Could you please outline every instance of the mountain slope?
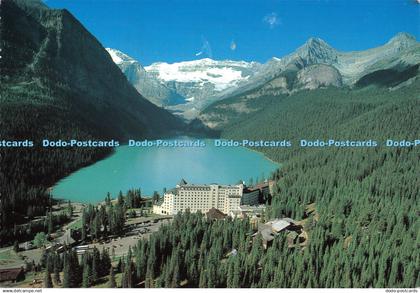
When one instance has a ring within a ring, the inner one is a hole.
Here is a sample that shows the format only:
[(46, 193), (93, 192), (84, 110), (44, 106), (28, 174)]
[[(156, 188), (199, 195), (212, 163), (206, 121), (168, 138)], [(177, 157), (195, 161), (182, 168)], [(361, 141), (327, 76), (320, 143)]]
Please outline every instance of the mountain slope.
[[(418, 211), (420, 188), (420, 153), (418, 146), (393, 148), (380, 146), (374, 148), (322, 147), (304, 148), (257, 148), (272, 159), (282, 164), (281, 170), (273, 176), (277, 182), (274, 188), (274, 195), (267, 213), (267, 218), (288, 217), (295, 219), (306, 219), (301, 222), (307, 227), (310, 241), (306, 248), (283, 250), (274, 243), (267, 253), (267, 257), (273, 256), (280, 264), (277, 273), (282, 276), (293, 275), (297, 282), (293, 283), (290, 278), (273, 279), (271, 286), (288, 287), (391, 287), (418, 287), (420, 282), (416, 268), (419, 218)], [(224, 126), (221, 137), (228, 139), (269, 140), (289, 139), (297, 143), (302, 139), (371, 140), (415, 140), (420, 136), (420, 81), (417, 77), (411, 84), (395, 90), (371, 87), (354, 90), (333, 88), (297, 92), (291, 95), (269, 96), (249, 101), (261, 107), (259, 111), (243, 115), (237, 120)], [(262, 262), (261, 279), (270, 274), (270, 260)], [(307, 264), (311, 273), (306, 279), (304, 273), (299, 273), (302, 263)], [(279, 237), (279, 243), (287, 243), (285, 237)], [(309, 206), (315, 207), (316, 213), (310, 211)], [(336, 272), (335, 277), (331, 277), (331, 272)], [(317, 272), (312, 280), (313, 272)]]
[[(91, 113), (86, 113), (86, 116), (96, 115), (103, 117), (98, 122), (98, 126), (105, 127), (119, 138), (133, 133), (145, 135), (158, 134), (165, 131), (168, 125), (180, 125), (176, 118), (167, 112), (155, 106), (141, 96), (137, 92), (127, 81), (125, 77), (115, 65), (101, 44), (66, 10), (51, 10), (45, 7), (37, 8), (24, 3), (32, 3), (23, 1), (8, 1), (3, 8), (4, 18), (3, 38), (2, 79), (4, 83), (26, 86), (30, 85), (58, 89), (69, 93), (62, 101), (69, 104), (76, 103), (80, 107), (91, 107)], [(112, 119), (119, 119), (117, 124)]]
[(290, 54), (280, 58), (275, 57), (264, 64), (254, 62), (232, 61), (228, 60), (220, 61), (205, 59), (170, 64), (163, 62), (158, 62), (144, 68), (134, 59), (116, 50), (110, 51), (114, 57), (114, 62), (119, 65), (130, 81), (136, 88), (154, 103), (165, 105), (168, 110), (189, 120), (196, 118), (203, 109), (212, 103), (234, 96), (242, 95), (257, 88), (262, 88), (262, 93), (266, 94), (281, 93), (290, 93), (306, 89), (312, 90), (317, 88), (331, 86), (353, 86), (361, 77), (379, 70), (393, 70), (402, 71), (420, 62), (420, 46), (413, 36), (405, 33), (399, 33), (383, 46), (358, 52), (339, 52), (320, 38), (310, 38), (307, 42)]
[(344, 85), (352, 86), (363, 76), (378, 70), (397, 68), (401, 70), (420, 63), (420, 45), (413, 36), (405, 33), (399, 33), (388, 42), (382, 46), (375, 48), (362, 51), (346, 52), (341, 52), (335, 49), (321, 39), (317, 38), (311, 38), (294, 52), (281, 58), (273, 58), (261, 66), (255, 74), (245, 82), (241, 84), (235, 89), (229, 89), (219, 94), (219, 100), (232, 96), (239, 95), (256, 88), (260, 87), (271, 80), (276, 78), (283, 77), (287, 79), (287, 83), (284, 83), (283, 92), (297, 90), (293, 88), (294, 83), (299, 84), (299, 76), (297, 76), (299, 71), (309, 66), (319, 64), (323, 64), (331, 66), (338, 70)]
[(205, 59), (168, 64), (163, 62), (155, 63), (145, 67), (146, 71), (166, 86), (186, 98), (187, 103), (167, 108), (179, 114), (188, 119), (194, 118), (202, 108), (218, 99), (218, 94), (227, 89), (234, 88), (252, 76), (261, 64), (254, 62), (235, 61), (227, 60), (219, 61), (206, 58)]
[(264, 99), (268, 97), (277, 97), (291, 95), (303, 90), (312, 90), (331, 87), (354, 89), (370, 86), (393, 88), (408, 83), (418, 75), (418, 69), (420, 62), (420, 45), (412, 36), (405, 34), (398, 34), (382, 47), (359, 52), (340, 53), (320, 39), (311, 39), (303, 46), (299, 48), (293, 53), (281, 59), (274, 59), (262, 66), (262, 70), (255, 74), (248, 84), (243, 85), (221, 97), (215, 102), (202, 110), (193, 123), (199, 123), (216, 130), (220, 130), (233, 121), (239, 120), (241, 115), (256, 113), (263, 108)]
[[(281, 164), (281, 168), (269, 176), (273, 179), (272, 197), (266, 201), (264, 220), (288, 217), (295, 220), (300, 229), (284, 230), (265, 241), (253, 233), (252, 222), (240, 218), (217, 221), (205, 221), (202, 214), (188, 213), (178, 214), (170, 224), (164, 226), (149, 238), (141, 240), (134, 251), (137, 269), (143, 272), (136, 282), (148, 282), (147, 276), (152, 272), (158, 287), (178, 286), (187, 283), (187, 287), (242, 288), (373, 288), (419, 287), (418, 259), (420, 184), (420, 153), (418, 147), (295, 147), (288, 148), (275, 147), (255, 148)], [(267, 96), (249, 101), (255, 110), (258, 103), (260, 111), (239, 115), (238, 120), (225, 125), (221, 130), (224, 139), (273, 140), (291, 139), (295, 143), (301, 139), (374, 140), (381, 141), (385, 139), (406, 140), (418, 139), (420, 132), (420, 79), (410, 79), (411, 83), (397, 89), (369, 87), (360, 89), (338, 88), (334, 87), (296, 92), (289, 95)], [(156, 271), (146, 265), (151, 262), (165, 269)], [(174, 286), (168, 276), (180, 276)], [(164, 247), (158, 253), (156, 247)], [(237, 250), (232, 255), (232, 246)]]
[[(0, 148), (0, 192), (2, 199), (0, 203), (0, 245), (8, 242), (12, 239), (30, 239), (39, 227), (32, 227), (32, 230), (20, 225), (35, 216), (44, 214), (47, 206), (51, 203), (46, 189), (62, 177), (79, 168), (92, 163), (110, 153), (112, 148), (44, 148), (40, 146), (43, 139), (56, 140), (101, 140), (152, 137), (168, 135), (182, 128), (183, 123), (168, 112), (154, 105), (145, 99), (132, 87), (101, 44), (66, 10), (51, 10), (40, 1), (2, 1), (1, 8), (1, 37), (2, 57), (0, 61), (0, 137), (4, 140), (33, 140), (35, 146), (31, 148)], [(17, 225), (13, 233), (13, 225)]]
[(106, 49), (114, 61), (125, 75), (130, 83), (137, 89), (137, 91), (150, 101), (159, 106), (167, 106), (185, 103), (185, 98), (164, 85), (156, 78), (148, 73), (139, 62), (127, 55), (115, 49), (108, 48)]

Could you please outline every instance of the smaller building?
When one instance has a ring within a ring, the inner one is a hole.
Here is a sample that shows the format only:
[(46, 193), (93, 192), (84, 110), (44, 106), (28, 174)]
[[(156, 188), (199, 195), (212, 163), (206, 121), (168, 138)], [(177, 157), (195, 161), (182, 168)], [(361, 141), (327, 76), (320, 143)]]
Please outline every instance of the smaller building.
[(25, 278), (25, 272), (22, 266), (20, 268), (0, 269), (0, 282), (11, 282), (15, 283), (21, 281), (23, 281)]
[(263, 214), (265, 210), (265, 205), (240, 205), (238, 209), (230, 212), (229, 215), (233, 218), (244, 218), (261, 217)]
[(260, 190), (256, 188), (250, 187), (244, 187), (243, 194), (241, 200), (241, 205), (250, 205), (250, 206), (259, 204), (260, 200)]
[(26, 250), (30, 250), (34, 248), (34, 246), (31, 241), (26, 241), (23, 245), (24, 249)]
[(253, 236), (261, 235), (263, 240), (263, 244), (266, 249), (268, 245), (274, 238), (281, 232), (291, 232), (291, 231), (295, 232), (299, 235), (302, 231), (302, 226), (292, 219), (288, 218), (284, 218), (280, 219), (275, 219), (259, 225), (258, 230)]
[(222, 212), (219, 210), (215, 208), (211, 208), (206, 214), (207, 219), (212, 220), (220, 220), (225, 219), (227, 215)]
[(89, 247), (89, 245), (79, 245), (81, 246), (77, 246), (73, 249), (76, 251), (77, 255), (82, 255), (92, 250), (94, 248)]
[(241, 205), (258, 205), (258, 204), (266, 202), (270, 195), (270, 187), (273, 183), (273, 181), (271, 180), (265, 180), (265, 181), (257, 184), (253, 186), (246, 186), (244, 187), (243, 194), (241, 200)]

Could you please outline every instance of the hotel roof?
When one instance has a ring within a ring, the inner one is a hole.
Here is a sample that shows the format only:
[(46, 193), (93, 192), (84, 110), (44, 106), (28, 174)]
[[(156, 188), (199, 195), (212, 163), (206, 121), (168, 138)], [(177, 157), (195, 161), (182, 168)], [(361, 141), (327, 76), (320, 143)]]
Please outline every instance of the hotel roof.
[(188, 183), (182, 178), (178, 185), (183, 186), (183, 185), (187, 185)]

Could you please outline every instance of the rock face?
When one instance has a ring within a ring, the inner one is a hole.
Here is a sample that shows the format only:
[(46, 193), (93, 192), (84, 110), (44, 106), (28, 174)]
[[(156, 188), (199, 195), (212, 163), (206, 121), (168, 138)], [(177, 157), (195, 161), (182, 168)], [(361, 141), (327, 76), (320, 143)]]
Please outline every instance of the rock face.
[(315, 64), (319, 64), (323, 63), (328, 64), (333, 64), (337, 62), (338, 58), (338, 51), (333, 48), (320, 38), (310, 38), (305, 44), (300, 47), (293, 53), (280, 59), (277, 59), (278, 63), (277, 65), (285, 68), (293, 66), (297, 68), (303, 68)]
[[(26, 104), (35, 104), (39, 107), (50, 107), (51, 116), (57, 115), (57, 119), (64, 117), (71, 120), (70, 128), (72, 123), (97, 134), (117, 137), (156, 135), (181, 126), (181, 121), (168, 112), (154, 105), (140, 95), (116, 66), (107, 52), (94, 36), (89, 33), (78, 20), (66, 10), (50, 9), (40, 1), (30, 1), (16, 0), (2, 2), (1, 16), (2, 26), (2, 56), (0, 65), (2, 70), (1, 81), (2, 87), (10, 91), (8, 98), (13, 107), (19, 107)], [(30, 92), (42, 91), (45, 95), (34, 95)], [(44, 127), (45, 121), (39, 120), (40, 128)], [(5, 101), (0, 106), (7, 106)]]
[(194, 119), (200, 111), (213, 102), (219, 100), (219, 94), (225, 90), (235, 88), (255, 74), (261, 64), (255, 62), (235, 61), (227, 60), (219, 61), (207, 58), (199, 60), (175, 63), (171, 64), (159, 62), (145, 67), (147, 72), (167, 87), (185, 98), (186, 103), (167, 107), (170, 110), (186, 119)]
[(153, 103), (159, 106), (170, 106), (185, 103), (186, 98), (180, 95), (163, 84), (152, 75), (148, 73), (138, 61), (120, 51), (110, 48), (106, 49), (112, 58), (115, 64), (117, 64), (128, 80), (137, 90), (140, 94)]
[(298, 71), (294, 87), (295, 90), (302, 89), (307, 89), (311, 90), (323, 87), (333, 86), (338, 87), (342, 87), (342, 78), (340, 73), (337, 69), (332, 66), (327, 65), (323, 64), (315, 64)]
[(358, 52), (339, 52), (320, 39), (312, 38), (294, 52), (282, 58), (273, 58), (268, 62), (262, 65), (256, 73), (235, 89), (222, 92), (219, 98), (220, 102), (214, 103), (202, 111), (198, 116), (196, 120), (209, 127), (217, 130), (222, 128), (241, 115), (247, 115), (254, 112), (259, 113), (260, 108), (258, 98), (263, 101), (265, 97), (284, 97), (302, 90), (314, 90), (327, 87), (340, 87), (345, 86), (351, 90), (357, 88), (369, 86), (384, 87), (395, 90), (402, 86), (411, 84), (413, 80), (418, 78), (420, 59), (420, 44), (411, 36), (401, 32), (384, 45), (380, 47)]
[(337, 62), (331, 64), (339, 70), (343, 77), (344, 84), (352, 85), (363, 76), (377, 70), (389, 69), (398, 66), (407, 66), (414, 65), (420, 62), (420, 45), (413, 36), (406, 33), (399, 33), (391, 39), (385, 45), (363, 51), (339, 53)]
[[(397, 67), (401, 70), (420, 63), (420, 45), (413, 36), (406, 33), (399, 33), (382, 46), (363, 51), (347, 52), (341, 52), (335, 49), (319, 38), (311, 38), (294, 52), (281, 58), (274, 57), (264, 64), (260, 66), (257, 72), (246, 81), (240, 84), (234, 89), (229, 89), (219, 94), (219, 99), (224, 99), (233, 96), (239, 95), (261, 87), (266, 83), (280, 76), (286, 77), (288, 81), (288, 90), (292, 91), (297, 90), (292, 88), (294, 84), (300, 85), (294, 81), (299, 71), (312, 65), (319, 64), (329, 65), (337, 69), (341, 77), (342, 85), (353, 86), (359, 79), (368, 74), (379, 70), (390, 69)], [(307, 74), (304, 71), (300, 74)]]
[[(155, 63), (144, 68), (134, 59), (114, 49), (114, 60), (137, 90), (152, 102), (188, 119), (194, 119), (205, 108), (212, 103), (234, 96), (243, 95), (249, 98), (254, 98), (260, 95), (272, 95), (295, 92), (304, 89), (313, 89), (330, 86), (354, 86), (358, 80), (367, 74), (382, 70), (393, 69), (403, 70), (420, 62), (420, 46), (413, 36), (401, 32), (384, 45), (380, 47), (358, 52), (339, 52), (320, 38), (310, 38), (307, 42), (290, 54), (280, 58), (274, 57), (264, 64), (252, 62), (204, 59), (170, 64), (162, 62)], [(258, 88), (258, 92), (253, 91)]]
[[(1, 45), (0, 72), (0, 138), (12, 141), (33, 141), (33, 148), (18, 148), (0, 147), (0, 247), (12, 241), (26, 241), (29, 234), (25, 233), (30, 218), (44, 215), (51, 201), (48, 189), (59, 180), (80, 168), (87, 166), (112, 153), (112, 147), (117, 146), (116, 140), (122, 144), (127, 139), (140, 139), (170, 135), (183, 129), (184, 125), (177, 117), (144, 99), (128, 81), (96, 38), (89, 33), (67, 10), (51, 10), (40, 1), (30, 0), (9, 0), (0, 2), (0, 39)], [(72, 140), (80, 142), (72, 147), (60, 147), (44, 148), (41, 141), (45, 139), (71, 144)], [(16, 222), (20, 227), (16, 231)]]
[(176, 114), (188, 119), (194, 118), (201, 109), (212, 102), (218, 100), (218, 94), (227, 89), (233, 88), (245, 81), (256, 72), (260, 65), (256, 62), (232, 61), (230, 60), (218, 61), (207, 58), (198, 60), (174, 63), (170, 64), (163, 62), (154, 63), (149, 66), (144, 67), (136, 60), (118, 50), (109, 48), (107, 50), (113, 60), (120, 68), (130, 82), (142, 95), (155, 104), (162, 106)]

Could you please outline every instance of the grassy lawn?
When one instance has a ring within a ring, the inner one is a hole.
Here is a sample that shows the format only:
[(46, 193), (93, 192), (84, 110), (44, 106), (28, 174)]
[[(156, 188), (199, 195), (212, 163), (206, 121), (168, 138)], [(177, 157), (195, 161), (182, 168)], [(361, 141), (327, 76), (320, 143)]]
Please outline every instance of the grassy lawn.
[(70, 224), (68, 228), (71, 229), (80, 229), (82, 225), (82, 219), (80, 218), (74, 222), (71, 224)]
[(11, 248), (9, 249), (5, 249), (1, 251), (0, 252), (0, 261), (3, 260), (7, 260), (12, 258), (14, 254), (15, 256), (16, 254)]
[(17, 253), (12, 250), (14, 249), (5, 249), (0, 251), (0, 267), (4, 266), (8, 264), (14, 263), (21, 260), (21, 259)]

